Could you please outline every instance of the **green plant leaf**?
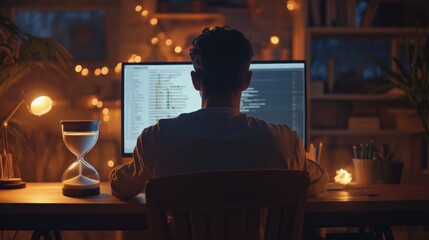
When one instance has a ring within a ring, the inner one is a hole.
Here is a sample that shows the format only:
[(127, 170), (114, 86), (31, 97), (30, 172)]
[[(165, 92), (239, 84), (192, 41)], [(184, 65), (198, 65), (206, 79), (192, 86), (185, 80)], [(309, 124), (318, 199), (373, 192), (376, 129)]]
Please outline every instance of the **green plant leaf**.
[(373, 60), (385, 74), (389, 77), (389, 81), (393, 83), (396, 87), (398, 87), (405, 92), (407, 92), (410, 90), (408, 85), (407, 85), (405, 79), (404, 81), (404, 76), (393, 71), (382, 62), (379, 60), (375, 58), (373, 58)]
[[(4, 95), (10, 87), (17, 83), (27, 76), (30, 72), (36, 69), (50, 76), (51, 81), (58, 81), (58, 79), (67, 79), (72, 65), (72, 58), (69, 52), (59, 43), (52, 39), (36, 37), (22, 31), (7, 18), (0, 16), (0, 59), (2, 63), (0, 67), (0, 96)], [(8, 65), (13, 63), (13, 67)]]

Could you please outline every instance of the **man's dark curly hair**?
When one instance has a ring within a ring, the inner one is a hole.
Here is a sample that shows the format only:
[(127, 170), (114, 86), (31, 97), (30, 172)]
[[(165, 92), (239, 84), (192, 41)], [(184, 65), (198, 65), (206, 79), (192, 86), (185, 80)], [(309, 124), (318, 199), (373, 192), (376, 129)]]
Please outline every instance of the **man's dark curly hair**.
[(190, 50), (190, 55), (194, 68), (202, 82), (205, 91), (209, 94), (213, 93), (222, 95), (233, 92), (238, 91), (242, 88), (253, 54), (251, 42), (239, 31), (226, 26), (222, 27), (218, 27), (205, 28), (199, 36), (194, 39), (192, 43), (193, 47)]

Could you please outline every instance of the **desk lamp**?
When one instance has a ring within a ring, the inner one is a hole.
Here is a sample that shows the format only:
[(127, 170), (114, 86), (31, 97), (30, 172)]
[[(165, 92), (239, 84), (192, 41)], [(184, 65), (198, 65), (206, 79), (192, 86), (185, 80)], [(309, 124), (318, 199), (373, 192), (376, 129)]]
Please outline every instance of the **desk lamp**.
[(9, 149), (7, 136), (7, 132), (8, 124), (10, 120), (22, 105), (25, 103), (31, 113), (37, 116), (40, 116), (45, 114), (51, 110), (53, 102), (51, 98), (39, 92), (32, 91), (24, 94), (24, 98), (15, 106), (11, 112), (5, 119), (2, 123), (2, 142), (3, 152), (0, 156), (0, 189), (11, 189), (24, 188), (27, 184), (20, 179), (22, 178), (15, 178), (13, 170), (13, 159)]

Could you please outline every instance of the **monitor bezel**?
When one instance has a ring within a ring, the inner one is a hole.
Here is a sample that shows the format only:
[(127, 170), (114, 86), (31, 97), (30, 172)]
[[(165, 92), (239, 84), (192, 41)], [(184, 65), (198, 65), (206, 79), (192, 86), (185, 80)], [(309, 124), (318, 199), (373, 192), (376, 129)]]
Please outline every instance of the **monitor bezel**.
[[(185, 65), (192, 64), (192, 62), (168, 62), (162, 61), (164, 62), (141, 62), (135, 63), (123, 62), (121, 72), (121, 154), (123, 158), (132, 157), (133, 153), (128, 153), (124, 152), (125, 148), (124, 143), (124, 100), (124, 70), (126, 65), (142, 65), (140, 66), (149, 65)], [(284, 63), (289, 64), (300, 63), (304, 64), (304, 96), (305, 102), (304, 123), (304, 139), (302, 139), (304, 147), (306, 150), (308, 140), (307, 127), (307, 111), (308, 107), (307, 88), (307, 65), (305, 60), (275, 60), (263, 61), (257, 60), (259, 61), (252, 61), (251, 64), (262, 64), (267, 63), (265, 64), (276, 63), (282, 64)], [(189, 80), (191, 83), (191, 78), (189, 74)]]

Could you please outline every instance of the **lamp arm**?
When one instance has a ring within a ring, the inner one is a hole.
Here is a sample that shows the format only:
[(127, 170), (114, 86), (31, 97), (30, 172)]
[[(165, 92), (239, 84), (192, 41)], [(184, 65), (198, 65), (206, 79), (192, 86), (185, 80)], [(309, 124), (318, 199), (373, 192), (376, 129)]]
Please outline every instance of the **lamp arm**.
[(3, 122), (3, 127), (6, 123), (7, 126), (7, 124), (17, 111), (25, 101), (24, 100), (23, 98), (15, 107), (11, 112), (6, 118)]
[(22, 99), (14, 108), (2, 123), (2, 142), (3, 152), (5, 156), (8, 152), (9, 153), (8, 143), (7, 132), (8, 123), (10, 120), (21, 106), (25, 101)]

